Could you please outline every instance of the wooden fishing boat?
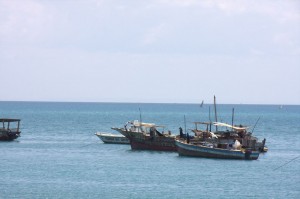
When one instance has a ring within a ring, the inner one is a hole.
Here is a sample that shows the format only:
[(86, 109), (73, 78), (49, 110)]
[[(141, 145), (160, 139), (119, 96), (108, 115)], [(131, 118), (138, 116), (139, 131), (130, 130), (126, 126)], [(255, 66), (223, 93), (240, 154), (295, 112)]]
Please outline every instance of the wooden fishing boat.
[(104, 133), (98, 132), (94, 134), (105, 143), (114, 144), (129, 144), (129, 140), (124, 136), (123, 135), (119, 135), (108, 133)]
[(130, 140), (131, 149), (136, 150), (146, 150), (169, 151), (176, 151), (175, 140), (176, 135), (171, 135), (171, 132), (169, 131), (166, 133), (158, 131), (158, 128), (163, 128), (164, 130), (164, 126), (159, 126), (152, 123), (144, 123), (137, 121), (139, 120), (133, 120), (135, 121), (127, 122), (124, 128), (115, 128), (113, 127), (112, 129), (117, 131), (126, 137)]
[[(227, 144), (232, 145), (236, 140), (241, 144), (244, 149), (246, 148), (252, 150), (252, 151), (267, 152), (268, 150), (269, 149), (265, 146), (266, 138), (259, 142), (258, 138), (253, 136), (252, 134), (256, 125), (260, 118), (259, 117), (251, 132), (248, 131), (248, 127), (241, 125), (237, 125), (239, 126), (234, 125), (234, 107), (232, 110), (232, 125), (226, 123), (218, 122), (217, 117), (216, 101), (216, 97), (214, 95), (214, 106), (215, 118), (215, 122), (211, 122), (210, 113), (210, 108), (209, 111), (209, 118), (210, 122), (195, 122), (196, 127), (193, 131), (199, 140), (201, 137), (202, 141), (205, 141), (208, 137), (208, 139), (213, 138), (217, 138), (218, 142), (218, 144)], [(202, 124), (206, 125), (206, 129), (204, 130), (198, 130), (197, 125), (200, 125), (198, 124)], [(216, 128), (216, 132), (212, 132), (212, 124)], [(218, 127), (223, 128), (227, 128), (224, 130), (219, 130)]]
[(0, 124), (0, 140), (3, 141), (11, 141), (20, 137), (20, 132), (21, 134), (20, 127), (20, 121), (22, 120), (18, 119), (0, 118), (0, 122), (2, 125)]
[[(176, 139), (175, 142), (179, 155), (184, 156), (198, 157), (211, 158), (232, 159), (254, 160), (258, 159), (259, 155), (259, 151), (254, 151), (237, 147), (228, 148), (223, 145), (217, 145), (210, 142), (190, 142), (180, 139)], [(217, 147), (219, 146), (223, 146), (223, 148)]]
[[(230, 147), (237, 140), (245, 150), (245, 148), (249, 149), (253, 151), (265, 152), (269, 149), (265, 146), (266, 139), (259, 141), (257, 137), (253, 136), (251, 132), (247, 131), (248, 127), (240, 125), (238, 126), (233, 126), (225, 123), (215, 122), (194, 122), (195, 126), (195, 129), (191, 130), (195, 133), (195, 140), (203, 141), (207, 141), (211, 142), (213, 140), (218, 142), (218, 144), (228, 144)], [(217, 131), (211, 132), (212, 126), (227, 128), (225, 130), (220, 129)], [(206, 125), (206, 128), (203, 130), (199, 129), (199, 125)]]
[(252, 132), (248, 131), (248, 127), (242, 125), (234, 126), (225, 123), (215, 122), (214, 121), (213, 125), (221, 127), (225, 127), (230, 129), (231, 130), (221, 131), (215, 132), (215, 133), (219, 138), (220, 140), (224, 139), (230, 141), (238, 140), (244, 148), (247, 148), (256, 151), (263, 152), (267, 152), (268, 148), (265, 145), (266, 141), (265, 137), (261, 142), (257, 137), (253, 136)]

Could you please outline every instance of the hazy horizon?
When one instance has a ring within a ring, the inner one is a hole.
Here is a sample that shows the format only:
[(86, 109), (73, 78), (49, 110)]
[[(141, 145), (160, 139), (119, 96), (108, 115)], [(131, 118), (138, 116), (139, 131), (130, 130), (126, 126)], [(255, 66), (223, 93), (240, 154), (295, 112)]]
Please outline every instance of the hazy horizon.
[[(20, 102), (39, 103), (101, 103), (124, 104), (182, 104), (199, 105), (200, 107), (201, 103), (202, 102), (196, 103), (198, 102), (131, 102), (113, 101), (21, 101), (23, 100), (17, 101), (18, 100), (12, 101), (14, 100), (10, 101), (4, 100), (2, 101), (0, 101), (1, 102)], [(300, 104), (260, 104), (242, 103), (223, 103), (225, 102), (218, 103), (217, 101), (217, 105), (261, 105), (280, 106), (299, 106)], [(211, 102), (205, 103), (204, 101), (204, 106), (207, 105), (212, 105), (215, 103)]]

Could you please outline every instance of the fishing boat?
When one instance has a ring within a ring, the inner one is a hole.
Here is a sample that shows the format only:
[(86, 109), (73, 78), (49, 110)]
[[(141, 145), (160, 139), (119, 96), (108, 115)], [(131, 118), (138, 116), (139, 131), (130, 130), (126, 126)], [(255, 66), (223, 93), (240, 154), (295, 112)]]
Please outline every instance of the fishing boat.
[[(191, 130), (196, 134), (191, 140), (188, 136), (187, 139), (180, 138), (175, 140), (175, 144), (176, 144), (179, 155), (197, 157), (215, 158), (232, 159), (237, 159), (256, 160), (259, 156), (260, 151), (257, 145), (257, 138), (253, 136), (245, 130), (249, 127), (241, 127), (243, 126), (236, 127), (225, 123), (215, 122), (195, 122), (195, 129)], [(220, 130), (213, 132), (211, 130), (212, 126), (230, 128), (230, 130)], [(199, 128), (199, 125), (206, 126), (206, 128)]]
[(0, 124), (0, 140), (3, 141), (11, 141), (20, 137), (20, 132), (21, 134), (20, 127), (20, 121), (22, 120), (18, 119), (0, 118), (0, 122), (2, 125)]
[[(193, 131), (198, 138), (202, 136), (202, 141), (205, 141), (209, 136), (212, 138), (217, 138), (218, 144), (225, 145), (231, 145), (236, 141), (238, 141), (244, 149), (247, 149), (252, 151), (267, 152), (268, 150), (269, 149), (265, 146), (266, 138), (259, 142), (258, 138), (253, 136), (252, 134), (256, 125), (260, 118), (261, 117), (259, 117), (254, 126), (251, 133), (248, 131), (248, 127), (241, 125), (237, 125), (239, 126), (234, 125), (234, 107), (232, 110), (232, 125), (226, 123), (218, 122), (217, 115), (216, 97), (214, 95), (214, 106), (215, 118), (215, 122), (211, 122), (210, 114), (210, 108), (209, 111), (209, 120), (210, 122), (202, 123), (204, 122), (195, 122), (196, 127)], [(197, 129), (197, 124), (205, 124), (206, 126), (206, 130), (202, 131)], [(215, 132), (212, 132), (212, 125), (214, 125), (216, 129)], [(224, 130), (219, 130), (218, 127), (223, 128), (227, 128)]]
[(114, 144), (129, 144), (129, 140), (124, 136), (122, 135), (118, 135), (110, 133), (104, 133), (98, 132), (94, 134), (105, 143)]
[[(171, 135), (171, 131), (167, 131), (167, 133), (164, 133), (164, 126), (162, 126), (156, 125), (152, 123), (144, 123), (137, 121), (139, 120), (135, 120), (133, 121), (127, 122), (124, 127), (125, 128), (117, 128), (113, 127), (112, 129), (117, 131), (129, 139), (132, 151), (133, 150), (146, 150), (169, 151), (176, 151), (175, 140), (176, 135)], [(162, 129), (161, 133), (158, 129), (159, 129), (162, 128)]]
[[(257, 137), (253, 136), (252, 133), (247, 130), (250, 127), (243, 126), (241, 125), (237, 126), (233, 126), (225, 123), (217, 122), (194, 122), (196, 128), (191, 131), (195, 133), (195, 140), (204, 141), (211, 141), (213, 140), (218, 142), (218, 144), (223, 144), (231, 146), (236, 140), (240, 143), (242, 148), (246, 148), (251, 150), (254, 151), (265, 152), (269, 149), (265, 146), (266, 139), (259, 141)], [(227, 128), (222, 130), (220, 129), (216, 131), (212, 132), (212, 126)], [(206, 128), (203, 130), (198, 126), (201, 125), (206, 125)]]
[(244, 149), (239, 146), (238, 141), (234, 143), (237, 143), (231, 147), (224, 145), (219, 145), (215, 143), (209, 142), (193, 142), (180, 139), (176, 139), (175, 142), (179, 155), (184, 156), (198, 157), (211, 158), (232, 159), (254, 160), (258, 159), (259, 155), (259, 151), (253, 151), (248, 149)]
[(261, 142), (257, 137), (253, 136), (252, 130), (252, 132), (248, 131), (249, 127), (241, 125), (237, 126), (233, 126), (225, 123), (215, 122), (214, 121), (213, 125), (221, 127), (225, 127), (230, 129), (231, 130), (221, 131), (215, 132), (215, 133), (218, 137), (221, 140), (225, 140), (228, 142), (233, 142), (234, 140), (238, 140), (242, 145), (245, 149), (246, 148), (256, 151), (262, 152), (266, 152), (269, 150), (268, 149), (265, 144), (266, 143), (266, 139), (264, 138)]

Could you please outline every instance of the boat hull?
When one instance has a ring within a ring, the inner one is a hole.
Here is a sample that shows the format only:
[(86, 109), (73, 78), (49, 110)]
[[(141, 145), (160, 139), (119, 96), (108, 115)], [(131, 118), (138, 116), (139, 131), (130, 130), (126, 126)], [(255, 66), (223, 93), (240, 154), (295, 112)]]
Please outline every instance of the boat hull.
[(20, 138), (20, 132), (10, 132), (0, 131), (0, 141), (12, 141), (18, 138), (19, 136)]
[(96, 133), (94, 134), (105, 143), (110, 144), (128, 144), (130, 143), (128, 139), (125, 136), (121, 135), (108, 134), (102, 133)]
[(239, 159), (250, 160), (254, 160), (258, 159), (259, 155), (259, 152), (253, 151), (246, 151), (246, 152), (238, 150), (231, 150), (215, 148), (212, 148), (204, 146), (195, 145), (189, 144), (176, 140), (175, 143), (176, 144), (178, 153), (182, 156), (199, 157), (211, 158), (232, 159)]
[(164, 151), (177, 151), (175, 144), (175, 142), (172, 143), (168, 142), (168, 143), (161, 141), (153, 141), (141, 140), (137, 140), (131, 139), (133, 140), (130, 140), (131, 149), (134, 150), (147, 150)]
[(138, 132), (127, 131), (123, 129), (119, 128), (111, 128), (117, 131), (126, 137), (130, 140), (131, 149), (134, 150), (145, 150), (164, 151), (177, 151), (175, 143), (175, 136), (160, 136), (152, 137), (149, 135), (144, 133)]

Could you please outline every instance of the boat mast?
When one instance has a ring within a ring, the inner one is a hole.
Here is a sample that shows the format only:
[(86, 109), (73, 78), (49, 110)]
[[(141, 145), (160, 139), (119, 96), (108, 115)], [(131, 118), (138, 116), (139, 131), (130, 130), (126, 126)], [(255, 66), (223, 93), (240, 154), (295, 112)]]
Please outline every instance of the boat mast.
[(184, 114), (184, 120), (185, 130), (185, 134), (186, 132), (186, 118)]
[[(217, 116), (216, 103), (216, 98), (214, 95), (214, 103), (215, 117), (215, 122), (217, 122)], [(216, 124), (216, 131), (218, 131), (218, 128)]]
[(140, 129), (142, 133), (142, 117), (140, 108), (139, 107), (139, 111), (140, 121)]
[(211, 133), (211, 129), (212, 123), (211, 118), (210, 105), (209, 108), (209, 117), (210, 127), (210, 131)]
[(142, 123), (142, 120), (141, 111), (139, 107), (139, 113), (140, 119), (140, 123)]
[(233, 131), (234, 119), (234, 107), (232, 110), (232, 129)]

